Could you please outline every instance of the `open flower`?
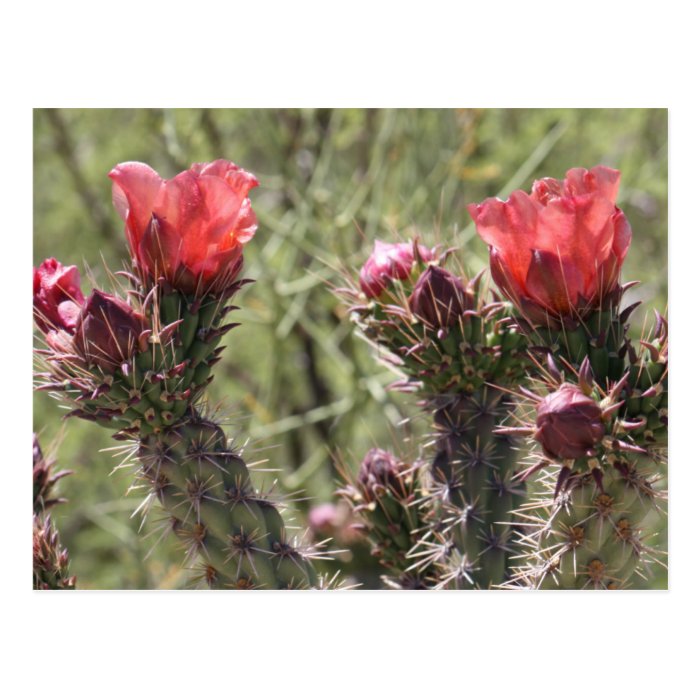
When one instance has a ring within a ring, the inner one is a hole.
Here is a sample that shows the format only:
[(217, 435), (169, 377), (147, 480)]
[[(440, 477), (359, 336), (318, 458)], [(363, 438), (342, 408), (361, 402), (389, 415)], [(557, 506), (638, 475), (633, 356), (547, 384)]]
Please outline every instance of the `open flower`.
[(141, 314), (135, 311), (123, 300), (98, 290), (94, 290), (81, 311), (75, 332), (74, 343), (79, 353), (91, 365), (96, 365), (106, 371), (113, 371), (124, 361), (133, 356), (138, 350), (139, 337), (146, 328), (146, 320)]
[(506, 202), (491, 197), (480, 204), (470, 204), (469, 209), (480, 236), (490, 247), (490, 263), (493, 279), (503, 293), (517, 305), (523, 313), (536, 323), (546, 323), (549, 316), (584, 319), (618, 288), (620, 271), (631, 241), (631, 229), (623, 213), (615, 204), (620, 178), (618, 171), (599, 165), (589, 171), (582, 168), (570, 169), (563, 181), (547, 178), (535, 182), (529, 195), (520, 190), (513, 192)]
[[(415, 260), (413, 243), (402, 243), (390, 244), (376, 239), (373, 252), (363, 266), (360, 273), (360, 287), (368, 299), (379, 297), (387, 287), (391, 280), (402, 280), (408, 278), (412, 271)], [(419, 245), (418, 250), (421, 260), (426, 262), (434, 259), (434, 255), (429, 249)]]
[(253, 236), (257, 228), (257, 220), (248, 195), (249, 191), (260, 183), (254, 176), (227, 160), (217, 160), (211, 163), (197, 163), (170, 180), (164, 180), (148, 165), (136, 162), (119, 163), (109, 174), (113, 182), (113, 203), (124, 221), (130, 250), (136, 264), (150, 281), (164, 278), (175, 288), (186, 294), (220, 293), (232, 284), (242, 265), (242, 248)]
[(45, 334), (62, 331), (72, 333), (75, 329), (80, 311), (84, 303), (84, 297), (80, 288), (80, 276), (76, 266), (64, 266), (54, 258), (50, 258), (41, 263), (39, 267), (34, 269), (33, 280), (33, 298), (34, 318), (37, 325)]

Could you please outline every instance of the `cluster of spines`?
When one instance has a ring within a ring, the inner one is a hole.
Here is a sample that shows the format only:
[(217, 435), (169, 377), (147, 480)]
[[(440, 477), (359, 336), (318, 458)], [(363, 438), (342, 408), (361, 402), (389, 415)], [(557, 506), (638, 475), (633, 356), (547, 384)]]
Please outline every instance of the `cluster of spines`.
[(667, 447), (668, 435), (668, 322), (662, 315), (655, 311), (655, 325), (646, 339), (640, 341), (640, 348), (638, 352), (630, 345), (629, 355), (628, 384), (623, 411), (626, 418), (630, 421), (637, 421), (641, 424), (632, 432), (635, 439), (652, 453), (663, 453)]
[(424, 565), (429, 562), (439, 570), (440, 585), (461, 588), (487, 588), (502, 582), (508, 573), (513, 546), (514, 528), (510, 512), (523, 501), (524, 487), (515, 477), (516, 446), (510, 436), (494, 435), (493, 430), (507, 414), (502, 391), (485, 386), (472, 394), (447, 395), (427, 401), (433, 411), (434, 423), (431, 497), (427, 502), (433, 527), (428, 536), (421, 541), (413, 554)]
[(33, 526), (33, 588), (42, 590), (75, 589), (76, 577), (69, 574), (69, 553), (61, 544), (59, 534), (49, 512), (52, 507), (65, 501), (55, 494), (55, 486), (58, 481), (72, 472), (64, 471), (56, 472), (52, 461), (44, 457), (36, 435), (35, 434), (33, 448), (33, 501), (34, 505)]
[(318, 583), (311, 559), (320, 555), (313, 550), (297, 543), (296, 538), (289, 536), (280, 512), (280, 506), (270, 495), (261, 493), (252, 482), (249, 468), (239, 453), (231, 449), (223, 432), (218, 425), (191, 412), (182, 423), (157, 433), (143, 436), (138, 447), (138, 478), (149, 488), (150, 498), (158, 500), (168, 514), (166, 528), (179, 538), (185, 552), (185, 565), (196, 570), (195, 578), (211, 588), (315, 588)]
[(529, 503), (520, 510), (521, 534), (520, 545), (522, 564), (517, 569), (510, 586), (532, 588), (597, 589), (645, 588), (651, 566), (664, 566), (664, 553), (655, 550), (648, 540), (655, 534), (654, 527), (659, 525), (666, 495), (655, 484), (657, 476), (652, 473), (643, 473), (640, 463), (619, 461), (597, 481), (590, 472), (574, 474), (563, 489), (553, 498), (559, 476), (556, 470), (546, 470), (536, 483), (537, 492)]
[[(543, 457), (540, 445), (531, 440), (528, 472), (541, 471), (536, 493), (513, 514), (524, 524), (519, 544), (521, 562), (511, 584), (537, 588), (645, 588), (651, 571), (665, 568), (666, 552), (656, 549), (652, 543), (663, 524), (666, 495), (664, 490), (667, 435), (668, 331), (666, 320), (657, 313), (655, 326), (637, 353), (628, 337), (628, 318), (637, 303), (620, 313), (598, 312), (567, 335), (586, 336), (586, 344), (533, 348), (534, 352), (544, 352), (548, 360), (543, 364), (533, 362), (532, 386), (545, 395), (566, 379), (575, 378), (589, 386), (599, 382), (594, 392), (615, 418), (593, 458), (558, 463), (552, 468), (541, 468), (552, 461)], [(520, 409), (542, 398), (538, 394), (525, 390)], [(589, 331), (609, 322), (610, 330), (597, 336)], [(605, 340), (607, 360), (596, 349)]]

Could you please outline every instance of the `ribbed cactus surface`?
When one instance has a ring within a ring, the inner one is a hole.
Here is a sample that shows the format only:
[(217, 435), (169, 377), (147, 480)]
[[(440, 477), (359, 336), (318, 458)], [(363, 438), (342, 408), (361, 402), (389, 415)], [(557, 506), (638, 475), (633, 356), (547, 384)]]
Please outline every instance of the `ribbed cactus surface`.
[(498, 389), (484, 386), (471, 394), (462, 393), (433, 400), (435, 434), (435, 455), (433, 461), (434, 490), (439, 499), (441, 530), (449, 534), (460, 555), (456, 561), (452, 552), (444, 564), (446, 579), (458, 587), (486, 588), (502, 583), (507, 577), (511, 560), (514, 518), (510, 513), (521, 504), (525, 494), (524, 486), (514, 478), (517, 450), (511, 437), (493, 434), (494, 429), (507, 417), (504, 393)]
[(652, 470), (646, 472), (640, 461), (627, 463), (619, 462), (614, 469), (607, 470), (598, 485), (590, 473), (576, 476), (553, 500), (552, 495), (558, 476), (554, 471), (544, 475), (535, 485), (536, 495), (520, 514), (526, 524), (521, 542), (524, 562), (519, 566), (514, 581), (514, 585), (534, 588), (595, 589), (644, 588), (650, 567), (663, 560), (664, 554), (655, 550), (648, 542), (664, 524), (665, 495), (655, 483), (657, 477)]
[(138, 447), (139, 479), (145, 481), (170, 517), (169, 526), (183, 543), (187, 565), (196, 568), (198, 578), (211, 588), (308, 588), (316, 585), (316, 576), (306, 553), (300, 550), (288, 533), (278, 507), (270, 497), (260, 492), (253, 484), (249, 468), (243, 458), (229, 447), (227, 439), (219, 426), (195, 414), (189, 414), (185, 421), (142, 438)]

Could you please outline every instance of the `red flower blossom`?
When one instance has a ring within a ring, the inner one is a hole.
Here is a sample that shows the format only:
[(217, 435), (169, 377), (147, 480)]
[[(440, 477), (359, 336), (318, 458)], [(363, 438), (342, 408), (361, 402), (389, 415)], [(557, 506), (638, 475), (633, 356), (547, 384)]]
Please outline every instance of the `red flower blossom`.
[(490, 246), (490, 263), (493, 279), (503, 293), (517, 305), (523, 313), (536, 323), (545, 323), (548, 316), (578, 318), (582, 320), (618, 288), (620, 271), (631, 241), (631, 229), (623, 213), (615, 204), (620, 176), (618, 171), (598, 165), (589, 171), (581, 168), (569, 170), (564, 181), (547, 178), (534, 182), (530, 196), (521, 190), (514, 191), (506, 202), (491, 197), (480, 204), (471, 204), (469, 210), (480, 236)]
[(242, 246), (253, 237), (257, 227), (257, 220), (248, 197), (248, 192), (259, 184), (254, 176), (229, 161), (218, 160), (211, 163), (197, 163), (170, 180), (164, 180), (146, 164), (135, 162), (120, 163), (108, 174), (113, 182), (113, 203), (126, 225), (126, 235), (135, 263), (152, 282), (164, 277), (172, 286), (186, 294), (220, 293), (231, 285), (242, 265)]
[(73, 266), (65, 267), (53, 257), (44, 261), (33, 273), (33, 296), (34, 318), (37, 325), (44, 333), (48, 334), (57, 331), (65, 331), (71, 334), (75, 329), (80, 311), (84, 303), (84, 297), (80, 288), (80, 277), (77, 267)]
[(573, 459), (585, 456), (602, 440), (605, 434), (605, 427), (602, 420), (602, 410), (597, 402), (582, 392), (580, 388), (572, 384), (563, 384), (559, 389), (543, 398), (537, 407), (536, 431), (535, 437), (541, 444), (546, 455), (556, 459)]
[(98, 290), (94, 290), (81, 311), (75, 333), (74, 342), (76, 348), (89, 365), (96, 365), (106, 371), (111, 371), (119, 367), (121, 363), (137, 353), (139, 337), (146, 327), (146, 319), (135, 311), (123, 300)]
[[(408, 243), (388, 244), (376, 239), (373, 252), (363, 266), (360, 273), (360, 285), (362, 290), (368, 298), (375, 298), (380, 296), (391, 280), (402, 280), (408, 278), (411, 273), (414, 262), (414, 243)], [(422, 261), (426, 262), (434, 259), (433, 253), (428, 249), (419, 245), (418, 250)]]

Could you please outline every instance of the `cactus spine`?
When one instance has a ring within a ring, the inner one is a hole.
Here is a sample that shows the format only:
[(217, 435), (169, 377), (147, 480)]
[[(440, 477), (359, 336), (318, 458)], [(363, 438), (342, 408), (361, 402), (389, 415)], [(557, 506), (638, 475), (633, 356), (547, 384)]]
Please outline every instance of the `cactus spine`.
[(504, 580), (510, 567), (513, 533), (511, 512), (524, 498), (524, 489), (514, 478), (514, 458), (517, 454), (513, 441), (507, 436), (494, 435), (493, 430), (506, 416), (503, 393), (495, 388), (483, 387), (472, 394), (462, 393), (435, 402), (434, 424), (436, 429), (435, 456), (433, 462), (434, 487), (437, 494), (442, 494), (442, 530), (449, 533), (459, 554), (459, 560), (451, 559), (459, 574), (456, 583), (472, 583), (474, 587), (487, 588)]
[(253, 485), (249, 469), (239, 453), (231, 449), (221, 427), (192, 411), (183, 421), (166, 429), (142, 437), (138, 446), (138, 479), (146, 484), (170, 517), (169, 527), (180, 539), (185, 550), (187, 564), (196, 566), (199, 578), (211, 588), (309, 588), (317, 583), (316, 575), (306, 552), (300, 550), (288, 535), (277, 504)]

